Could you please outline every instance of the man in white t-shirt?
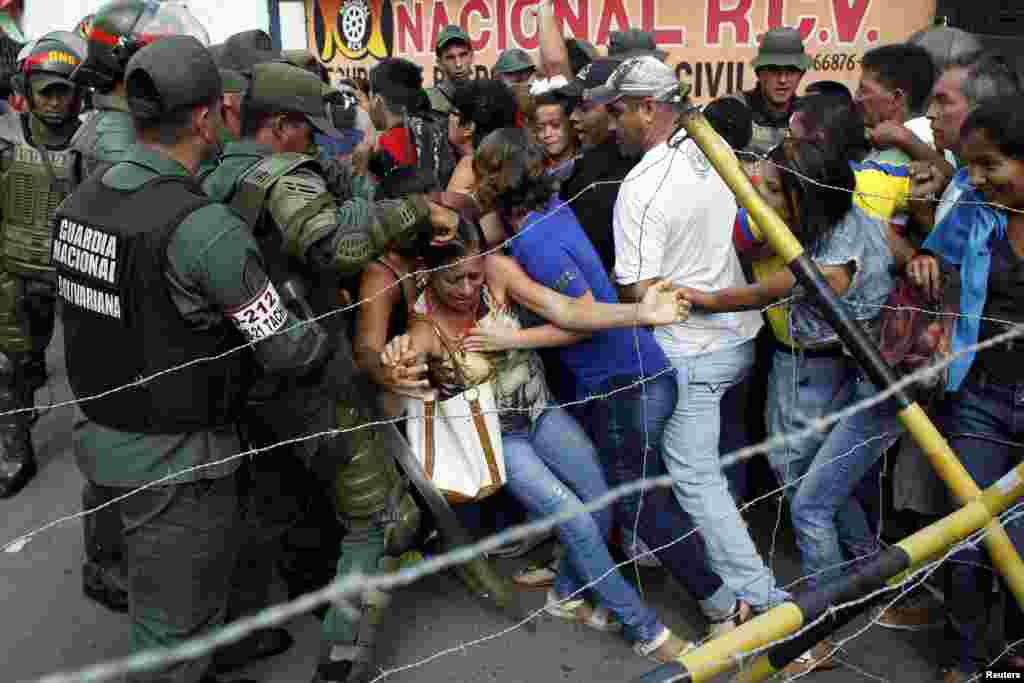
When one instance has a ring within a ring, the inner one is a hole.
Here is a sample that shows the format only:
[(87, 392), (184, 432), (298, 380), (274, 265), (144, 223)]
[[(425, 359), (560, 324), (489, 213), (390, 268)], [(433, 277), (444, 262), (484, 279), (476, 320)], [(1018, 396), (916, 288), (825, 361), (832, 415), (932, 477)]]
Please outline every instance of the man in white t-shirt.
[[(648, 286), (660, 279), (706, 291), (746, 284), (732, 241), (737, 206), (733, 195), (692, 139), (677, 139), (670, 144), (678, 111), (688, 106), (688, 86), (679, 83), (671, 68), (651, 56), (625, 60), (601, 87), (586, 91), (585, 98), (608, 107), (619, 144), (645, 154), (621, 185), (614, 212), (615, 276), (623, 301), (639, 301)], [(692, 315), (687, 322), (658, 328), (656, 338), (677, 370), (678, 402), (665, 430), (664, 455), (678, 501), (696, 521), (707, 545), (710, 562), (728, 586), (759, 613), (786, 598), (760, 556), (730, 494), (721, 466), (719, 448), (721, 398), (727, 389), (747, 377), (754, 361), (754, 338), (762, 325), (760, 313), (752, 311), (732, 314)]]

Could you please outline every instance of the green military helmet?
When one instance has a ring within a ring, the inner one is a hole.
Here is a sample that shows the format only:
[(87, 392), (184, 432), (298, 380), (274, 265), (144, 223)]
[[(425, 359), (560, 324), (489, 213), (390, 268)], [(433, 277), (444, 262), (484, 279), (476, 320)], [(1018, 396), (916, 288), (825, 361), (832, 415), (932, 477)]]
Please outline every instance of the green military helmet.
[[(18, 72), (12, 79), (12, 84), (18, 93), (28, 96), (29, 106), (33, 106), (32, 94), (42, 92), (52, 86), (64, 86), (77, 93), (77, 86), (71, 79), (71, 75), (82, 62), (86, 51), (86, 42), (71, 31), (55, 31), (46, 34), (26, 45), (18, 56)], [(49, 126), (60, 126), (79, 114), (80, 102), (76, 100), (66, 112), (38, 112), (33, 110), (32, 114)]]
[(146, 0), (111, 0), (97, 11), (88, 29), (88, 51), (85, 59), (73, 74), (72, 79), (80, 85), (93, 87), (102, 92), (108, 92), (124, 77), (126, 66), (133, 55), (144, 46), (169, 35), (188, 35), (194, 37), (204, 46), (209, 47), (210, 41), (207, 31), (182, 2)]
[(494, 66), (493, 71), (496, 74), (508, 74), (525, 71), (533, 71), (536, 69), (535, 65), (527, 52), (519, 48), (510, 48), (500, 54)]

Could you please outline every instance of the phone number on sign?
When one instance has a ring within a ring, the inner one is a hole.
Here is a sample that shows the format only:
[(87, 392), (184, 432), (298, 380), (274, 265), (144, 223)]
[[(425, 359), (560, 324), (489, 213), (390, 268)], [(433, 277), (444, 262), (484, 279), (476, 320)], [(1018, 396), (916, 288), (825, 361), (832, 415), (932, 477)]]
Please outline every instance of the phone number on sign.
[(818, 54), (813, 57), (813, 70), (818, 71), (851, 71), (856, 69), (860, 63), (860, 56), (854, 53), (835, 53), (831, 54)]

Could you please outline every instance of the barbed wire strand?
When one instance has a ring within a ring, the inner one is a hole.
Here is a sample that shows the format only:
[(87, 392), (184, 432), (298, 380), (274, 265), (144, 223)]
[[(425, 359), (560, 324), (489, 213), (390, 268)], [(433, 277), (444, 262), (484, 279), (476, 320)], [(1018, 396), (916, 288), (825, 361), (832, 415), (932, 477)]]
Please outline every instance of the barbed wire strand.
[[(97, 513), (143, 491), (166, 484), (199, 471), (223, 465), (247, 456), (255, 456), (281, 446), (289, 446), (316, 439), (335, 437), (369, 428), (398, 424), (409, 419), (425, 419), (425, 417), (398, 416), (393, 418), (381, 419), (343, 429), (329, 429), (283, 440), (270, 445), (245, 450), (220, 459), (174, 472), (142, 485), (100, 505), (56, 519), (33, 531), (24, 533), (0, 546), (0, 551), (7, 553), (16, 553), (21, 551), (29, 541), (40, 534), (58, 526), (84, 518)], [(547, 406), (549, 408), (570, 408), (598, 400), (606, 400), (613, 396), (630, 390), (675, 371), (674, 367), (668, 366), (653, 375), (639, 379), (635, 382), (606, 393), (592, 395), (585, 398)], [(524, 412), (530, 410), (525, 408), (507, 408), (482, 411), (482, 414), (500, 414), (504, 412)], [(776, 302), (761, 310), (766, 310), (781, 305), (783, 302)], [(771, 445), (769, 449), (789, 443), (784, 441)], [(1008, 325), (1014, 325), (1013, 321), (1001, 321)], [(450, 419), (470, 416), (449, 416)], [(723, 468), (732, 463), (723, 461)], [(942, 370), (944, 366), (933, 366)], [(744, 457), (752, 457), (753, 453)]]
[[(366, 590), (388, 590), (413, 583), (427, 576), (471, 560), (506, 543), (552, 528), (559, 522), (568, 520), (577, 515), (602, 509), (622, 496), (672, 483), (671, 477), (664, 476), (644, 481), (625, 484), (586, 504), (576, 505), (546, 518), (515, 527), (477, 542), (425, 560), (410, 568), (389, 574), (367, 576), (358, 571), (336, 579), (327, 587), (307, 594), (287, 603), (268, 608), (256, 614), (223, 626), (217, 631), (162, 650), (151, 650), (97, 664), (74, 672), (54, 674), (31, 680), (35, 683), (88, 683), (107, 680), (122, 674), (152, 669), (167, 664), (203, 656), (221, 646), (236, 642), (256, 629), (274, 626), (329, 602), (333, 603), (362, 594)], [(875, 593), (847, 604), (842, 607), (861, 603), (892, 588), (884, 587)], [(831, 615), (835, 608), (807, 626), (805, 630)], [(916, 574), (912, 574), (903, 581), (910, 581)], [(802, 631), (789, 637), (797, 637)]]
[[(383, 287), (373, 295), (323, 313), (281, 329), (260, 340), (244, 343), (214, 355), (196, 358), (98, 393), (46, 405), (37, 405), (0, 412), (0, 418), (43, 409), (48, 410), (67, 407), (98, 400), (129, 389), (145, 385), (162, 377), (200, 364), (222, 360), (236, 353), (252, 348), (265, 339), (284, 334), (338, 315), (346, 313), (385, 295), (391, 289), (401, 286), (404, 281), (455, 268), (469, 261), (498, 253), (521, 235), (537, 227), (558, 214), (561, 209), (571, 205), (586, 193), (603, 185), (620, 185), (627, 181), (594, 181), (572, 197), (559, 203), (550, 211), (540, 214), (539, 218), (527, 224), (520, 230), (492, 248), (454, 260), (450, 263), (432, 268), (424, 268), (396, 277), (394, 282)], [(638, 180), (646, 170), (628, 182)]]
[[(60, 403), (52, 403), (46, 406), (38, 406), (0, 413), (0, 416), (33, 410), (39, 408), (48, 409), (81, 403), (87, 401), (105, 397), (115, 392), (134, 387), (157, 378), (166, 374), (186, 368), (193, 364), (221, 359), (232, 353), (254, 346), (254, 343), (250, 343), (241, 345), (224, 353), (214, 356), (206, 358), (196, 359), (175, 367), (154, 374), (150, 376), (93, 396), (78, 398), (74, 400)], [(319, 438), (327, 436), (337, 436), (345, 432), (354, 431), (358, 428), (367, 428), (384, 424), (392, 424), (403, 419), (399, 418), (395, 420), (380, 420), (344, 430), (330, 430), (313, 435), (308, 435), (294, 439), (286, 440), (268, 447), (253, 449), (237, 454), (217, 463), (209, 463), (189, 469), (195, 471), (207, 467), (211, 467), (217, 464), (221, 464), (232, 459), (249, 455), (254, 455), (271, 449), (279, 445), (288, 445), (312, 438)], [(525, 226), (523, 230), (525, 230), (538, 225), (555, 213), (561, 208), (570, 204), (581, 196), (586, 192), (596, 187), (600, 184), (621, 184), (622, 181), (597, 181), (582, 190), (574, 197), (558, 205), (555, 210), (541, 216), (540, 220), (535, 221)], [(29, 540), (35, 535), (64, 522), (72, 519), (82, 517), (81, 513), (80, 515), (74, 516), (53, 522), (37, 531), (24, 535), (5, 545), (3, 549), (7, 552), (14, 552), (13, 548), (17, 547), (18, 551)], [(336, 315), (347, 311), (362, 305), (372, 300), (371, 297), (353, 303), (309, 320), (301, 321), (298, 325), (311, 324), (332, 315)], [(411, 273), (396, 279), (394, 283), (378, 292), (375, 296), (381, 296), (392, 286), (400, 286), (403, 280), (407, 277), (415, 277), (421, 275), (448, 268), (456, 267), (460, 262), (456, 262), (434, 269), (428, 269)], [(188, 470), (181, 472), (172, 474), (160, 480), (148, 484), (137, 489), (136, 492), (164, 483), (182, 476), (190, 471)], [(490, 253), (494, 253), (503, 248), (522, 232), (518, 233), (487, 252), (475, 255), (471, 257), (484, 256)], [(826, 188), (830, 186), (824, 184), (815, 182), (814, 180), (803, 176), (799, 173), (778, 165), (766, 159), (763, 159), (787, 171), (792, 172), (808, 181)], [(986, 203), (986, 204), (1005, 211), (1015, 211), (1007, 207), (996, 204)], [(601, 397), (590, 397), (586, 400), (599, 400), (608, 398), (608, 395)], [(649, 441), (649, 436), (645, 425), (645, 447)], [(736, 455), (732, 455), (731, 462), (738, 462), (740, 458)], [(131, 493), (110, 502), (109, 504), (115, 504)], [(634, 535), (636, 531), (639, 523), (639, 513), (637, 519), (634, 525)], [(651, 378), (644, 378), (640, 386), (642, 387), (646, 381), (650, 381)], [(292, 329), (297, 326), (293, 326), (278, 333), (283, 333)], [(643, 223), (641, 226), (641, 241), (643, 238)], [(979, 203), (977, 202), (965, 202), (965, 204)], [(668, 485), (671, 485), (671, 478), (667, 478), (669, 479)], [(865, 406), (860, 409), (865, 409), (871, 406)], [(1019, 332), (1019, 330), (1011, 330), (1011, 332)], [(639, 347), (638, 334), (637, 336), (637, 344)], [(848, 191), (843, 188), (833, 188)], [(93, 510), (98, 511), (102, 506)], [(933, 369), (928, 367), (927, 372)], [(616, 570), (615, 567), (608, 572)], [(668, 172), (664, 175), (667, 179)], [(646, 482), (646, 477), (641, 478)], [(641, 487), (640, 491), (645, 490)], [(671, 370), (670, 367), (665, 370)], [(696, 532), (696, 529), (690, 532)], [(858, 194), (866, 194), (862, 192)]]
[[(384, 590), (411, 583), (436, 572), (475, 558), (506, 543), (553, 528), (557, 523), (570, 519), (578, 514), (600, 510), (624, 496), (658, 486), (672, 486), (673, 480), (669, 475), (625, 484), (586, 504), (572, 506), (568, 509), (540, 520), (509, 529), (478, 542), (423, 561), (412, 568), (384, 576), (366, 576), (359, 572), (338, 578), (326, 588), (306, 595), (286, 604), (269, 608), (251, 617), (228, 624), (217, 632), (162, 651), (140, 653), (123, 659), (98, 664), (70, 675), (58, 674), (37, 680), (41, 683), (55, 683), (74, 680), (99, 681), (132, 671), (147, 670), (161, 665), (202, 656), (219, 647), (239, 640), (256, 629), (274, 625), (313, 609), (321, 604), (347, 599), (366, 590), (379, 589)], [(940, 363), (903, 378), (892, 387), (845, 410), (823, 418), (802, 431), (807, 434), (837, 422), (848, 414), (853, 414), (884, 400), (908, 383), (942, 370)], [(741, 449), (725, 459), (730, 464), (745, 454), (749, 456), (764, 451), (767, 444), (800, 436), (784, 435)], [(975, 346), (982, 347), (996, 345), (1021, 334), (1024, 327), (1019, 327)], [(952, 359), (944, 359), (943, 363), (950, 363)]]
[[(355, 309), (385, 294), (393, 288), (401, 286), (406, 279), (415, 278), (457, 267), (470, 260), (498, 253), (524, 233), (547, 221), (561, 209), (572, 205), (588, 192), (606, 185), (620, 185), (638, 180), (646, 173), (657, 167), (658, 163), (653, 163), (631, 179), (600, 181), (593, 182), (568, 199), (557, 204), (555, 208), (526, 225), (518, 232), (491, 248), (438, 267), (421, 269), (396, 277), (395, 281), (383, 287), (373, 295), (299, 322), (268, 335), (285, 334), (302, 327)], [(242, 344), (215, 355), (196, 358), (102, 392), (57, 403), (43, 404), (0, 412), (1, 417), (39, 410), (68, 407), (105, 398), (116, 393), (147, 384), (166, 375), (200, 364), (224, 359), (235, 353), (254, 347), (259, 341)], [(899, 201), (908, 199), (939, 204), (952, 201), (939, 198), (916, 198), (869, 193), (826, 184), (771, 160), (764, 155), (743, 150), (733, 150), (737, 155), (767, 162), (782, 171), (793, 174), (818, 187), (864, 196)], [(1024, 211), (995, 203), (967, 201), (957, 198), (954, 203), (985, 206), (1008, 212), (1024, 213)], [(678, 149), (670, 146), (665, 153), (672, 154)]]

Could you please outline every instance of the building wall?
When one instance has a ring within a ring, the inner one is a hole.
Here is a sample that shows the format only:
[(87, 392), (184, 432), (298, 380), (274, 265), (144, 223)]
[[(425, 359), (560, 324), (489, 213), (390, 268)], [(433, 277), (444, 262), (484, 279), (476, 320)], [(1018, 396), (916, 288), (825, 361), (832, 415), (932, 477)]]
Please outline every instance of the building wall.
[[(816, 67), (806, 80), (837, 80), (854, 87), (859, 77), (859, 60), (865, 51), (877, 45), (901, 41), (913, 32), (932, 23), (937, 0), (663, 0), (556, 0), (556, 11), (567, 35), (606, 46), (609, 32), (630, 26), (656, 32), (657, 43), (670, 53), (668, 60), (693, 86), (693, 96), (702, 101), (754, 85), (755, 77), (748, 64), (756, 53), (759, 38), (770, 26), (800, 26), (809, 53), (816, 58)], [(449, 23), (458, 23), (468, 30), (475, 42), (478, 74), (486, 74), (502, 50), (517, 46), (537, 55), (536, 20), (532, 14), (537, 0), (306, 0), (310, 47), (337, 76), (365, 73), (376, 59), (389, 55), (409, 58), (425, 66), (428, 83), (435, 76), (433, 47), (439, 30)]]

